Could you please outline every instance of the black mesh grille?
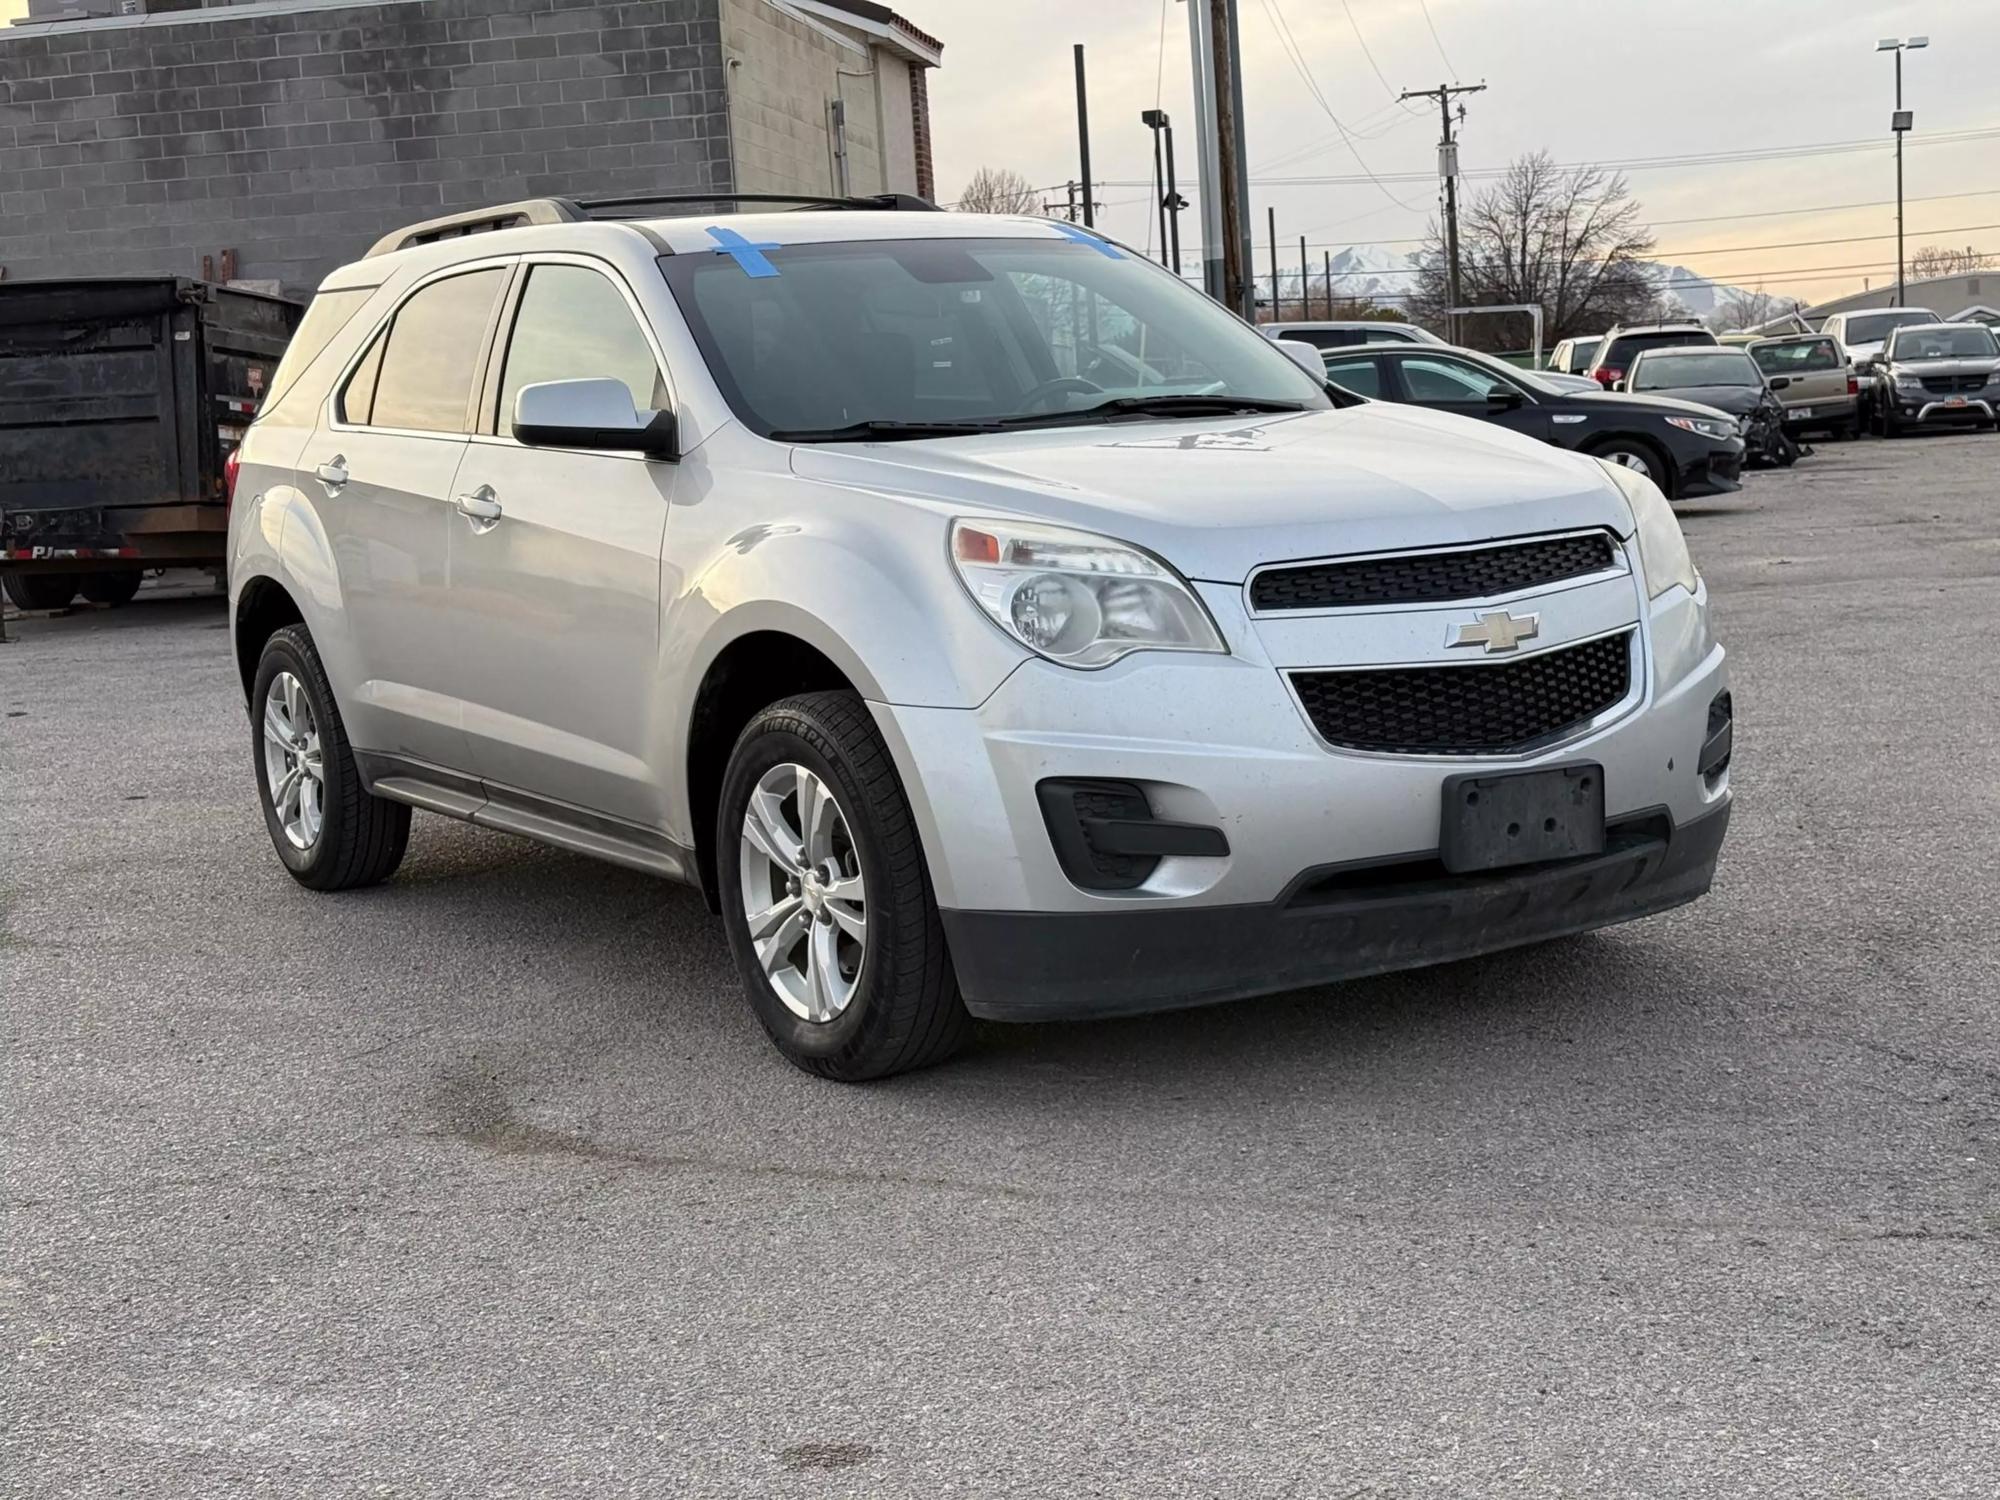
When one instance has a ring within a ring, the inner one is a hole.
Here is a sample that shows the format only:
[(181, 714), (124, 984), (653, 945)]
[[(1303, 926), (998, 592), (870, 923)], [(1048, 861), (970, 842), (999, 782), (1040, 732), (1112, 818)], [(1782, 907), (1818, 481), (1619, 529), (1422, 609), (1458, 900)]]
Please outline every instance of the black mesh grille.
[(1335, 745), (1370, 751), (1445, 754), (1466, 754), (1510, 750), (1578, 726), (1622, 701), (1630, 689), (1630, 632), (1512, 662), (1291, 674), (1305, 709), (1322, 738)]
[(1927, 393), (1937, 394), (1971, 393), (1980, 390), (1987, 381), (1987, 375), (1976, 374), (1966, 374), (1922, 377), (1922, 384)]
[(1600, 533), (1525, 542), (1459, 552), (1410, 555), (1275, 568), (1257, 575), (1252, 586), (1253, 607), (1269, 611), (1443, 601), (1490, 597), (1611, 568), (1616, 558), (1609, 537)]

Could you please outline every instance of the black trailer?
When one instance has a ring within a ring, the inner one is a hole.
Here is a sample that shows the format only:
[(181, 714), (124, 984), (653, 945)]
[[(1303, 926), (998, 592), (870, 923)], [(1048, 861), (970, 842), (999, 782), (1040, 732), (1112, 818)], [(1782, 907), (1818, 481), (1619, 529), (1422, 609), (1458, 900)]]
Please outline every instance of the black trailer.
[(135, 592), (146, 568), (220, 566), (227, 524), (225, 464), (253, 415), (304, 309), (290, 300), (179, 277), (0, 281), (0, 575), (11, 598), (23, 608), (59, 608), (79, 593), (96, 602), (123, 603)]

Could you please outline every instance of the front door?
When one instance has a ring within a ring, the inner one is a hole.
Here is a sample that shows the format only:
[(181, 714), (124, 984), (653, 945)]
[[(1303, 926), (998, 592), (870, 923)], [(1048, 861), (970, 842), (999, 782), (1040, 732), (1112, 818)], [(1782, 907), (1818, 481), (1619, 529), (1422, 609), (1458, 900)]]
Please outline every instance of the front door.
[(1405, 402), (1488, 421), (1539, 439), (1549, 438), (1549, 418), (1523, 387), (1476, 363), (1443, 352), (1392, 356)]
[(516, 394), (525, 385), (566, 379), (615, 378), (627, 384), (639, 409), (665, 409), (671, 404), (660, 358), (626, 289), (609, 267), (573, 257), (531, 264), (496, 358), (497, 380), (457, 478), (451, 532), (452, 598), (465, 632), (455, 676), (464, 696), (464, 725), (475, 769), (496, 802), (551, 803), (657, 829), (666, 817), (654, 756), (666, 732), (652, 717), (659, 660), (661, 555), (677, 467), (637, 455), (538, 448), (517, 443), (509, 433)]
[(471, 400), (489, 326), (508, 274), (505, 265), (490, 265), (429, 282), (410, 295), (376, 335), (339, 389), (301, 458), (300, 484), (326, 537), (321, 549), (339, 575), (327, 592), (342, 605), (321, 648), (342, 668), (335, 675), (350, 685), (340, 706), (354, 748), (452, 769), (464, 769), (467, 756), (455, 679), (459, 647), (449, 576), (453, 484), (467, 445)]

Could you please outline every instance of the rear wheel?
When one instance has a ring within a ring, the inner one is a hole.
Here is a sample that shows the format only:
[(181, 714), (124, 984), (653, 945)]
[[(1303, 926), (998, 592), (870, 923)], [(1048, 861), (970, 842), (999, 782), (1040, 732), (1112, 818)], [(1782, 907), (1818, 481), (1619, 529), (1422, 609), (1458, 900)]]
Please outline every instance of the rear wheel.
[(820, 692), (785, 699), (760, 712), (739, 738), (726, 773), (718, 815), (716, 868), (727, 934), (757, 1018), (785, 1057), (805, 1071), (845, 1082), (877, 1078), (938, 1062), (962, 1045), (971, 1028), (953, 973), (913, 817), (886, 747), (861, 699), (849, 692)]
[(324, 670), (307, 630), (295, 625), (275, 631), (263, 648), (253, 686), (252, 705), (255, 768), (261, 803), (276, 852), (295, 880), (312, 889), (328, 891), (364, 886), (384, 880), (397, 868), (407, 847), (411, 808), (370, 795), (362, 783)]
[(7, 595), (23, 610), (54, 610), (66, 607), (77, 592), (79, 580), (76, 575), (61, 573), (7, 573), (1, 582)]
[(1592, 450), (1595, 456), (1647, 475), (1663, 493), (1671, 498), (1672, 490), (1665, 466), (1653, 451), (1641, 442), (1625, 439), (1615, 439)]
[(99, 572), (83, 575), (80, 582), (80, 591), (84, 599), (95, 604), (116, 607), (129, 603), (137, 593), (143, 580), (143, 575), (138, 569)]

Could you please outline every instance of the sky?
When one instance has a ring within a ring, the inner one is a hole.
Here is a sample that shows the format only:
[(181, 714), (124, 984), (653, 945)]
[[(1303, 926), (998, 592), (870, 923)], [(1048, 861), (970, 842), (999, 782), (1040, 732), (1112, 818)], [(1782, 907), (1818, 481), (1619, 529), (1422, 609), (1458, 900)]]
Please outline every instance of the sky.
[[(1245, 65), (1246, 135), (1259, 266), (1266, 264), (1266, 207), (1276, 207), (1281, 264), (1296, 266), (1303, 233), (1316, 268), (1323, 249), (1370, 242), (1414, 250), (1436, 208), (1437, 106), (1398, 105), (1393, 94), (1450, 81), (1488, 85), (1465, 100), (1460, 169), (1470, 175), (1539, 149), (1564, 164), (1878, 142), (1866, 149), (1748, 162), (1629, 169), (1626, 177), (1654, 230), (1659, 259), (1728, 282), (1820, 301), (1894, 278), (1893, 56), (1875, 51), (1878, 38), (1929, 35), (1929, 48), (1905, 54), (1905, 104), (1917, 117), (1904, 162), (1908, 248), (1934, 242), (2000, 251), (2000, 5), (1991, 0), (1239, 0)], [(944, 41), (944, 62), (930, 89), (939, 197), (949, 201), (980, 164), (1016, 169), (1040, 187), (1078, 176), (1072, 43), (1086, 44), (1093, 161), (1105, 229), (1133, 243), (1150, 244), (1152, 144), (1139, 113), (1158, 104), (1172, 116), (1184, 182), (1195, 157), (1186, 6), (1179, 0), (895, 0), (901, 14)], [(1367, 172), (1413, 180), (1337, 185), (1270, 184), (1270, 177), (1363, 175), (1327, 110), (1351, 133)], [(1320, 98), (1316, 100), (1280, 37), (1282, 21)], [(1199, 237), (1199, 214), (1182, 214), (1184, 255)], [(1987, 128), (1986, 139), (1926, 142), (1926, 137)]]

